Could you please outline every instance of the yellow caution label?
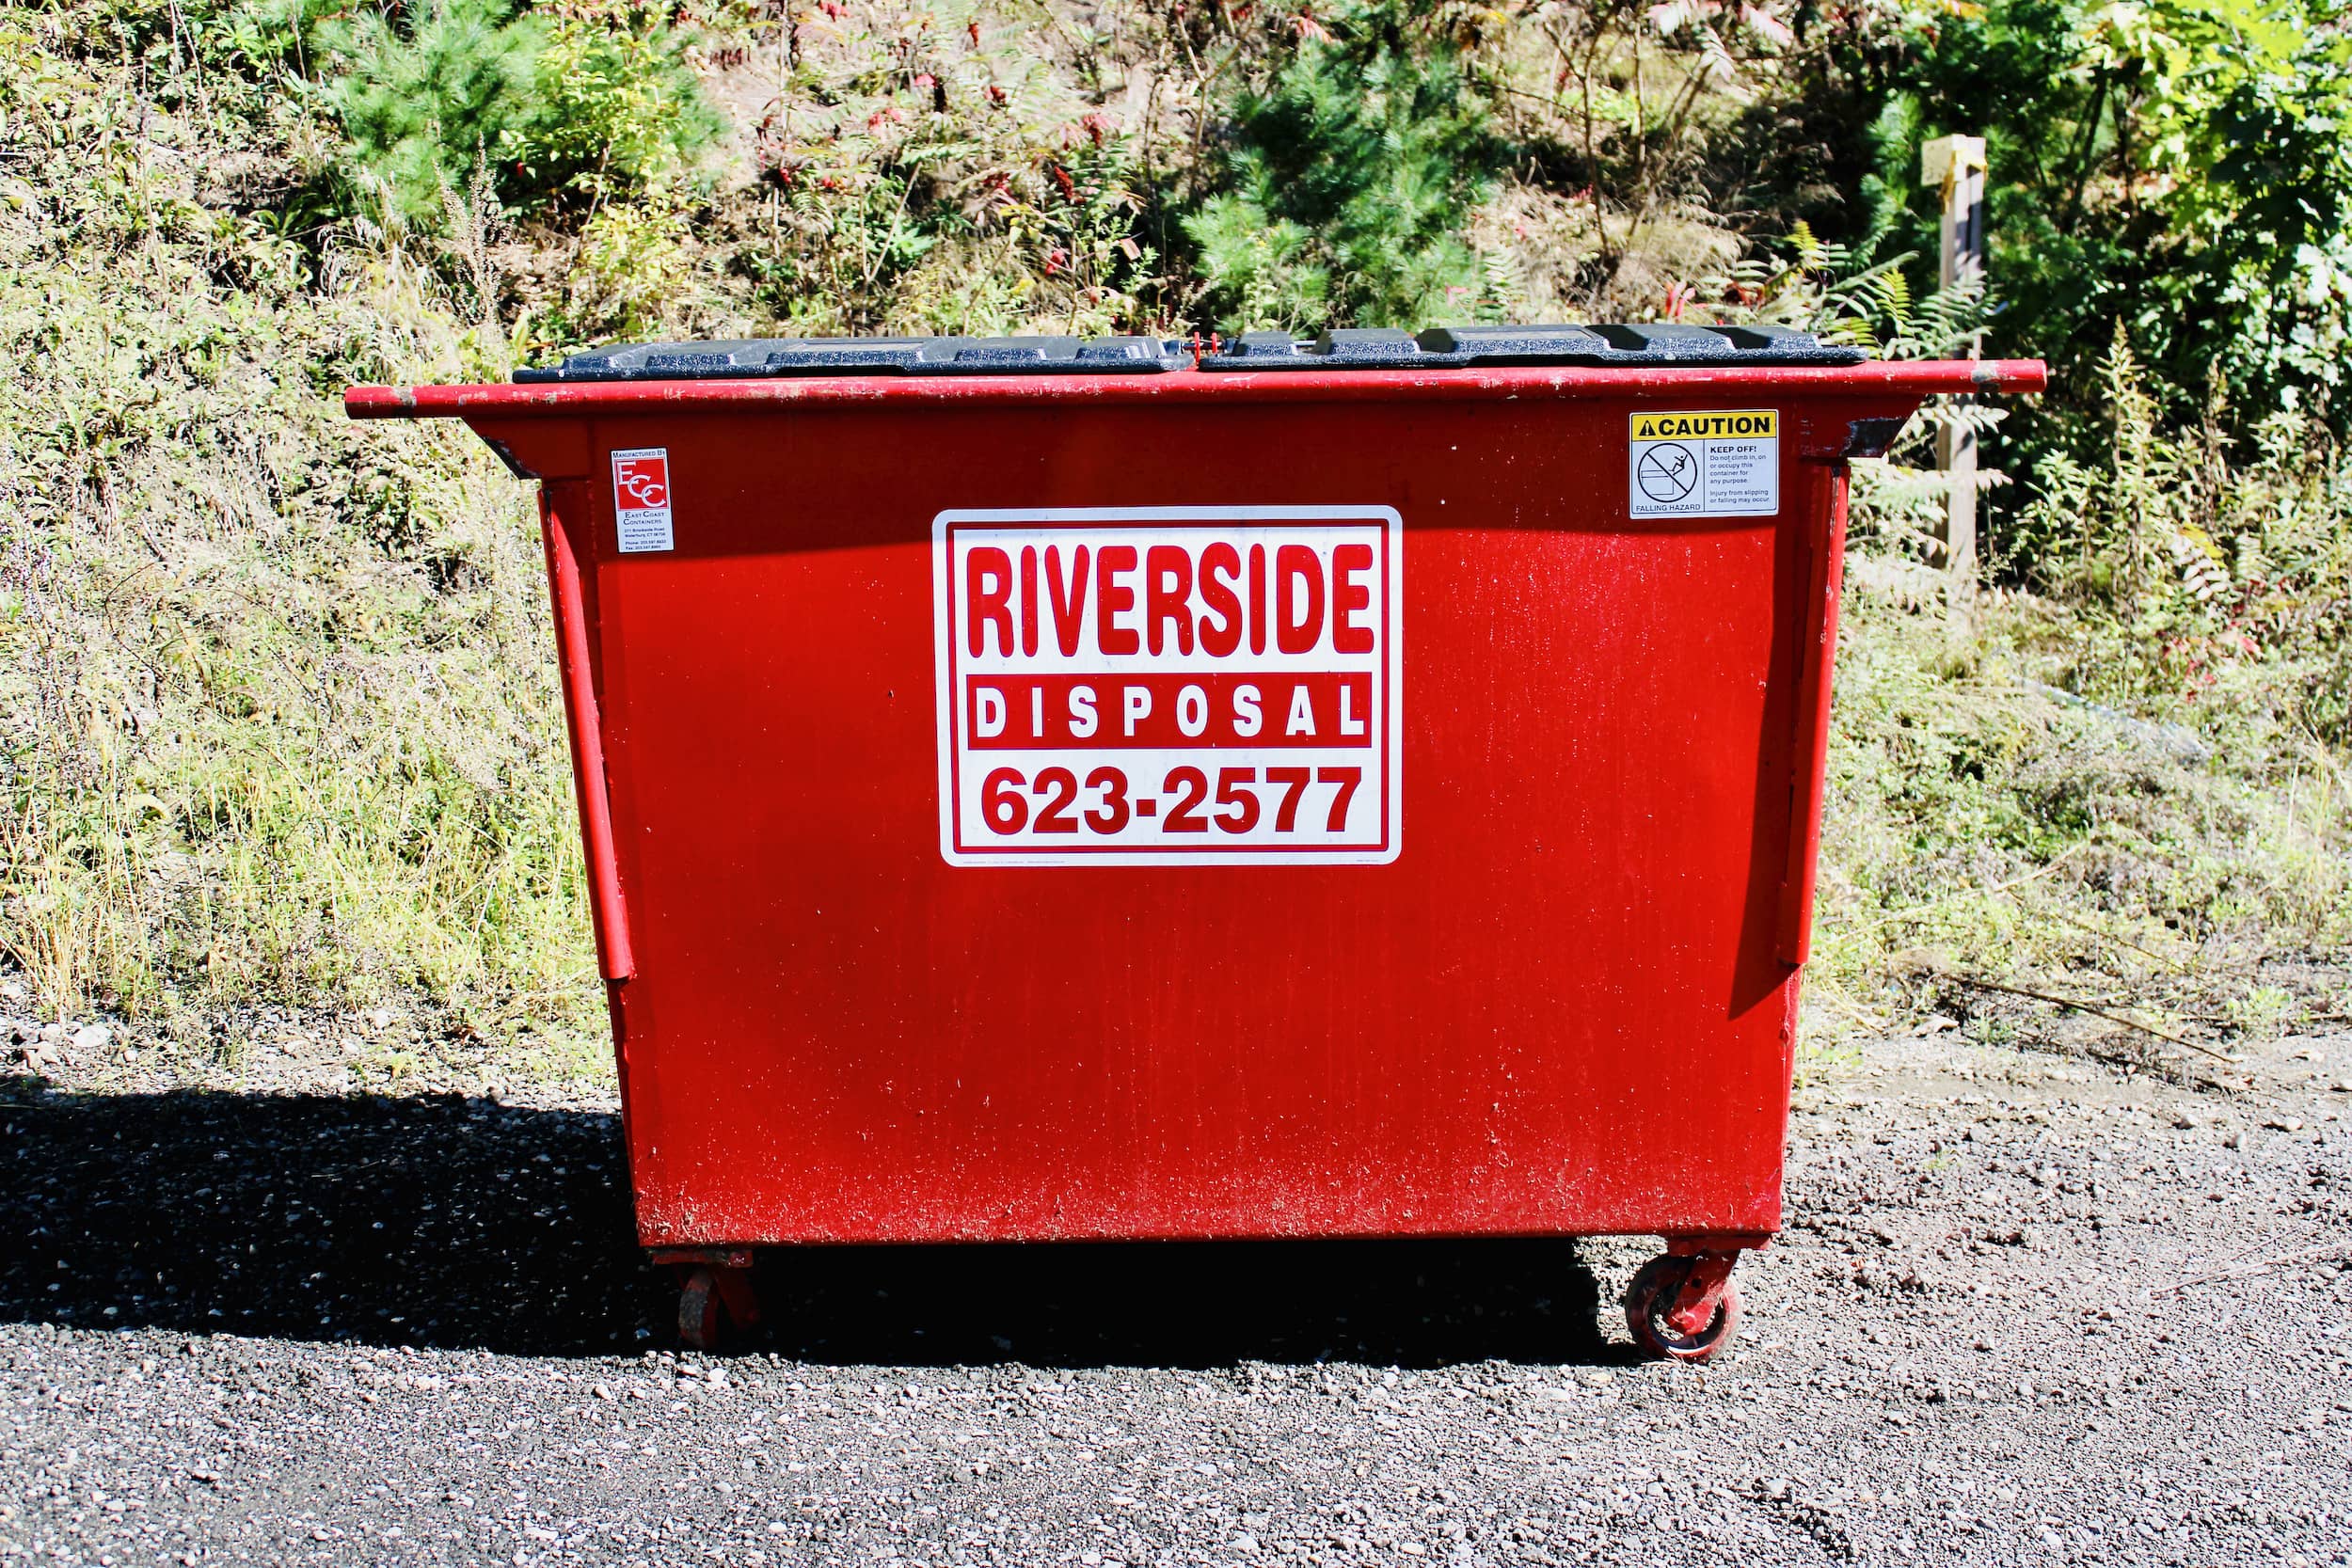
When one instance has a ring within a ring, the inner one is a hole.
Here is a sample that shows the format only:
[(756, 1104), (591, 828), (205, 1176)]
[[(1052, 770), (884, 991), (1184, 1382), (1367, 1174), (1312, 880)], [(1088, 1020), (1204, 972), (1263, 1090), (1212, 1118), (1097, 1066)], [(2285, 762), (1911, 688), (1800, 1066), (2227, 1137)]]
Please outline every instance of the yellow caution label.
[(1636, 442), (1679, 439), (1741, 438), (1778, 439), (1778, 412), (1773, 410), (1640, 413), (1631, 416), (1631, 439)]
[(1631, 415), (1628, 482), (1628, 506), (1630, 518), (1769, 516), (1779, 513), (1781, 460), (1778, 411), (1752, 410), (1642, 412)]

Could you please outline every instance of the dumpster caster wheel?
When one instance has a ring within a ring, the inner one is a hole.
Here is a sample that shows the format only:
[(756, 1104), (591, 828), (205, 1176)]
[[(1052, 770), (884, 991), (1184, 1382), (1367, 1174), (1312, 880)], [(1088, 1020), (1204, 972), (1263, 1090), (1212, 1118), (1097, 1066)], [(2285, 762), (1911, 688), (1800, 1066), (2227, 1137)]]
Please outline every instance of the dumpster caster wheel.
[(705, 1266), (689, 1271), (681, 1290), (678, 1323), (680, 1340), (690, 1349), (707, 1353), (716, 1349), (721, 1340), (723, 1319), (723, 1307), (712, 1271)]
[(1690, 1256), (1662, 1256), (1653, 1259), (1637, 1273), (1625, 1299), (1628, 1323), (1637, 1346), (1649, 1354), (1680, 1361), (1704, 1362), (1718, 1354), (1732, 1340), (1740, 1317), (1740, 1299), (1729, 1276), (1737, 1253), (1701, 1253)]
[(742, 1262), (714, 1262), (672, 1258), (680, 1280), (678, 1327), (680, 1339), (687, 1348), (705, 1353), (718, 1350), (729, 1336), (756, 1326), (760, 1317), (752, 1287), (747, 1252)]

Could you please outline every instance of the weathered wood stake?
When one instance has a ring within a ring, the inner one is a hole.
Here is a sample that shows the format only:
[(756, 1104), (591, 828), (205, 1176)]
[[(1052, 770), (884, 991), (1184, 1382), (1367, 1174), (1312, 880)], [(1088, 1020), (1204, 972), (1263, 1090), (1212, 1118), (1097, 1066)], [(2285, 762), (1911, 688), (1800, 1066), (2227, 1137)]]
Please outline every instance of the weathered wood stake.
[[(1940, 285), (1947, 290), (1966, 279), (1981, 280), (1985, 266), (1985, 139), (1979, 136), (1949, 135), (1927, 141), (1922, 151), (1922, 181), (1940, 185), (1942, 199)], [(1938, 464), (1952, 481), (1943, 537), (1944, 562), (1951, 579), (1951, 604), (1963, 616), (1973, 600), (1978, 560), (1977, 477), (1978, 458), (1975, 433), (1947, 423), (1938, 433)], [(1967, 355), (1977, 358), (1981, 345), (1972, 341)], [(1954, 398), (1955, 408), (1968, 400)]]

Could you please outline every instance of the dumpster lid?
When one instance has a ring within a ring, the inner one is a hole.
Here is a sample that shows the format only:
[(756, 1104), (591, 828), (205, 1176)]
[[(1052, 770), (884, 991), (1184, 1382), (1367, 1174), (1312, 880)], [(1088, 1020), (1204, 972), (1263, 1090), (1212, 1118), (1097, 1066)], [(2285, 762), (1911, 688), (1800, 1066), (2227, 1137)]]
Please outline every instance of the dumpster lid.
[(1413, 335), (1399, 329), (1340, 329), (1303, 341), (1286, 332), (1252, 332), (1205, 344), (1139, 336), (1082, 339), (1073, 336), (798, 338), (617, 345), (571, 355), (557, 366), (516, 369), (512, 379), (522, 384), (861, 375), (1130, 374), (1181, 371), (1417, 370), (1504, 365), (1668, 368), (1848, 366), (1864, 362), (1868, 356), (1853, 346), (1822, 341), (1810, 332), (1777, 326), (1651, 325), (1438, 326)]

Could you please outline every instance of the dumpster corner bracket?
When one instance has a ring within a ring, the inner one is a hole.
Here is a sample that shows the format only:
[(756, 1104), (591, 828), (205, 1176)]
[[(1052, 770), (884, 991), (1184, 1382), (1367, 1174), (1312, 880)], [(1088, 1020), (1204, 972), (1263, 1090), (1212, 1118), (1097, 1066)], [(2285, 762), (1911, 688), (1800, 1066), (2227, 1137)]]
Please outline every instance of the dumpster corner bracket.
[(484, 442), (516, 478), (526, 480), (540, 480), (543, 476), (523, 464), (505, 441), (478, 432)]
[(1858, 457), (1873, 458), (1883, 457), (1908, 420), (1901, 418), (1863, 418), (1848, 421), (1848, 439), (1836, 461)]

